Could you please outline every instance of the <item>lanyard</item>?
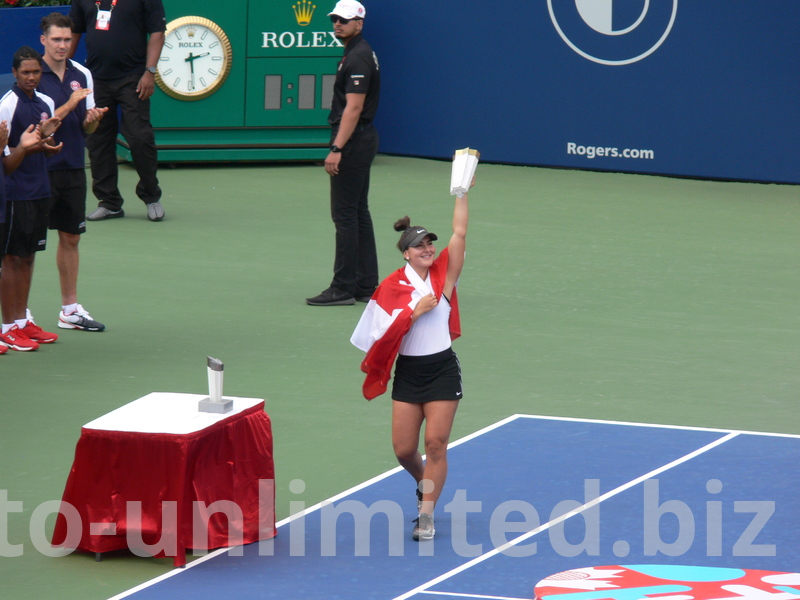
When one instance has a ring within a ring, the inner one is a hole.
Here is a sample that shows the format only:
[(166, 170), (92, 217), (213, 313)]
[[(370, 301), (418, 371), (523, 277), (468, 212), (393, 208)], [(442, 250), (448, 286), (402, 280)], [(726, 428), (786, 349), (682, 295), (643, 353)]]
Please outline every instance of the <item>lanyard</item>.
[[(109, 14), (112, 12), (117, 3), (117, 0), (112, 0), (111, 6), (109, 10)], [(100, 8), (101, 4), (100, 0), (96, 0), (95, 4), (98, 12), (100, 11)]]

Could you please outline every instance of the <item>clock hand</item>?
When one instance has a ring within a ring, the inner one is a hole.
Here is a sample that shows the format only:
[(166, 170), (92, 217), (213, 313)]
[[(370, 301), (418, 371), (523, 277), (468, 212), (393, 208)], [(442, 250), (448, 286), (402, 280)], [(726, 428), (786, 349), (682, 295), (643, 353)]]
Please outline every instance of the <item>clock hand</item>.
[(210, 52), (206, 52), (198, 55), (194, 55), (190, 52), (189, 57), (185, 58), (185, 62), (189, 62), (191, 64), (198, 58), (203, 57), (210, 54)]
[(194, 89), (194, 73), (193, 62), (196, 57), (190, 52), (189, 56), (184, 61), (189, 62), (191, 75), (190, 80), (189, 89), (192, 90)]

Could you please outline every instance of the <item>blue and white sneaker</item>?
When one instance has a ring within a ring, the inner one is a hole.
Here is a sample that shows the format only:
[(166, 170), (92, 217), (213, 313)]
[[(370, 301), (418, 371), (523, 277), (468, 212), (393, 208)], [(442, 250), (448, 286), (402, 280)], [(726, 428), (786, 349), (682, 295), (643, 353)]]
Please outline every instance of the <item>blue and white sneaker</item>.
[(92, 319), (89, 313), (78, 303), (76, 311), (68, 315), (61, 311), (59, 315), (58, 327), (64, 329), (77, 329), (87, 331), (99, 332), (105, 330), (105, 325)]

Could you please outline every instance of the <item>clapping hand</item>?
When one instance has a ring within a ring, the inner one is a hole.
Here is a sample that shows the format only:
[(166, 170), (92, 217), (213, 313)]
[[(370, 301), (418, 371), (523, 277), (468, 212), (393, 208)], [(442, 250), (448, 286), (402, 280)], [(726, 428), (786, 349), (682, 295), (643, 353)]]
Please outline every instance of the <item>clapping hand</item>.
[(61, 125), (61, 119), (54, 116), (46, 120), (42, 120), (37, 127), (42, 139), (50, 138)]
[(27, 151), (37, 145), (42, 143), (42, 137), (38, 126), (31, 125), (21, 134), (18, 146)]
[(98, 108), (100, 107), (95, 107), (87, 110), (83, 125), (84, 130), (87, 134), (95, 131), (100, 121), (108, 110), (108, 107)]

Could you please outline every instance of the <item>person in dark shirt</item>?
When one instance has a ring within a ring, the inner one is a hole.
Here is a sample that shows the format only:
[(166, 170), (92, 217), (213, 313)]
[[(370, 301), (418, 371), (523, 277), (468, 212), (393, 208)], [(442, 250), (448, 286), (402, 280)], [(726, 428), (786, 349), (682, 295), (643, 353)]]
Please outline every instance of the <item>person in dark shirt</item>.
[(79, 243), (81, 235), (86, 231), (86, 211), (85, 136), (94, 132), (107, 109), (95, 107), (92, 76), (88, 69), (67, 57), (72, 37), (72, 23), (68, 16), (55, 12), (42, 18), (40, 25), (42, 32), (40, 40), (44, 48), (42, 76), (38, 90), (53, 99), (61, 125), (55, 135), (56, 141), (64, 144), (63, 151), (47, 160), (51, 191), (49, 213), (49, 228), (58, 231), (57, 263), (62, 297), (62, 307), (57, 325), (63, 329), (75, 329), (87, 331), (103, 331), (106, 326), (94, 320), (77, 300), (77, 284), (79, 264)]
[(368, 302), (378, 284), (378, 266), (374, 230), (368, 204), (368, 197), (371, 165), (377, 153), (379, 138), (373, 123), (380, 95), (380, 73), (377, 57), (368, 43), (361, 35), (366, 11), (362, 4), (354, 0), (340, 0), (329, 15), (334, 25), (334, 34), (345, 46), (344, 55), (339, 64), (334, 84), (332, 104), (328, 122), (332, 126), (330, 151), (325, 161), (325, 168), (330, 177), (331, 214), (336, 230), (336, 246), (333, 277), (330, 287), (317, 296), (306, 299), (307, 304), (315, 306), (351, 305), (358, 301)]
[[(40, 344), (56, 342), (58, 335), (43, 330), (29, 318), (27, 310), (35, 255), (46, 248), (47, 226), (47, 212), (50, 193), (45, 156), (59, 152), (63, 146), (51, 138), (61, 121), (54, 115), (54, 105), (51, 99), (37, 90), (42, 71), (42, 55), (25, 45), (14, 54), (12, 69), (17, 84), (0, 100), (0, 122), (6, 121), (8, 129), (8, 140), (4, 152), (3, 166), (6, 176), (6, 219), (0, 235), (0, 252), (2, 256), (2, 276), (0, 280), (0, 303), (2, 310), (2, 329), (0, 333), (0, 344), (21, 351), (37, 350)], [(37, 131), (40, 140), (32, 145), (26, 134)]]
[[(92, 222), (124, 216), (122, 196), (118, 188), (118, 169), (116, 155), (117, 132), (121, 132), (129, 146), (133, 163), (139, 177), (136, 194), (147, 205), (147, 216), (152, 222), (164, 219), (164, 210), (160, 202), (162, 193), (157, 176), (158, 165), (154, 131), (150, 119), (150, 99), (155, 89), (155, 71), (164, 41), (166, 22), (162, 0), (73, 0), (70, 15), (73, 25), (73, 35), (70, 53), (72, 57), (82, 36), (86, 37), (87, 59), (86, 65), (94, 77), (94, 93), (97, 104), (110, 109), (95, 131), (87, 140), (92, 174), (92, 189), (99, 202), (98, 208), (86, 217)], [(118, 106), (122, 114), (121, 124), (117, 119)]]
[[(2, 256), (3, 225), (5, 221), (6, 200), (5, 195), (5, 174), (7, 168), (9, 173), (13, 172), (24, 157), (26, 151), (42, 141), (38, 130), (31, 126), (21, 134), (19, 143), (7, 157), (5, 151), (8, 141), (8, 122), (4, 119), (0, 124), (0, 160), (0, 260)], [(5, 354), (10, 346), (4, 342), (4, 338), (0, 333), (0, 355)]]

